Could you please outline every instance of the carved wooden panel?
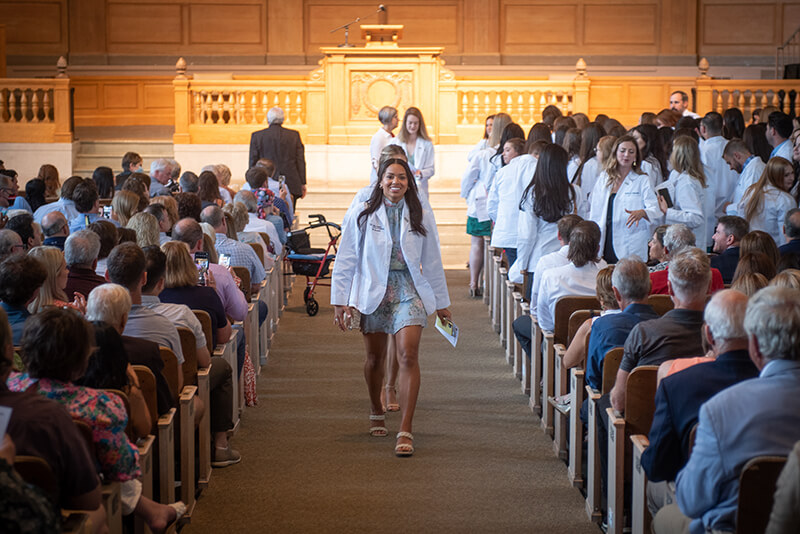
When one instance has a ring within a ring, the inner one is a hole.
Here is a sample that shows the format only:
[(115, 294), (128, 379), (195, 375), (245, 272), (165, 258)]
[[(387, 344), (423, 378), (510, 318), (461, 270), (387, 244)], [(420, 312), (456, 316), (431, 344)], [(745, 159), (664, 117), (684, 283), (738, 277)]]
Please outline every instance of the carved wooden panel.
[(541, 4), (534, 9), (529, 5), (507, 5), (504, 13), (505, 33), (505, 44), (510, 45), (553, 44), (574, 44), (577, 39), (577, 24), (578, 8), (577, 4), (547, 5)]
[[(618, 44), (655, 45), (657, 34), (656, 13), (657, 5), (653, 3), (636, 4), (619, 2), (614, 4), (594, 5), (588, 5), (584, 7), (584, 45), (614, 45)], [(643, 50), (637, 49), (635, 54), (641, 54)]]
[(727, 55), (741, 56), (758, 55), (774, 57), (776, 49), (800, 26), (800, 3), (796, 0), (699, 0), (700, 25), (698, 39), (698, 52), (700, 56)]
[(109, 3), (107, 13), (107, 39), (110, 49), (120, 49), (145, 48), (154, 49), (163, 45), (173, 45), (180, 44), (182, 39), (182, 26), (181, 7), (177, 5), (167, 5), (163, 2), (147, 4), (138, 3), (134, 4), (126, 3)]
[(67, 12), (66, 0), (50, 0), (16, 1), (5, 0), (0, 2), (0, 19), (6, 26), (7, 50), (8, 54), (61, 54), (66, 52), (67, 46)]
[(70, 78), (70, 83), (74, 90), (74, 117), (76, 126), (147, 125), (167, 125), (174, 124), (174, 94), (171, 77), (147, 77), (103, 76), (81, 77)]
[(189, 44), (260, 44), (264, 42), (261, 23), (265, 18), (265, 13), (262, 5), (246, 4), (218, 5), (190, 5), (189, 12)]
[(374, 122), (380, 108), (386, 105), (390, 105), (402, 111), (414, 103), (413, 84), (413, 71), (359, 71), (355, 70), (350, 72), (350, 99), (349, 120), (367, 120)]

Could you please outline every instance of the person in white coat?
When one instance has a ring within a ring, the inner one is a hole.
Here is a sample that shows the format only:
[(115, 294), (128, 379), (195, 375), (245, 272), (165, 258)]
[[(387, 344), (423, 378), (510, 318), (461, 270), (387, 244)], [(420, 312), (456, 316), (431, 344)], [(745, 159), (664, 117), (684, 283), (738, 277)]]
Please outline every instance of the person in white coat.
[(513, 264), (516, 258), (517, 224), (517, 218), (519, 211), (519, 204), (523, 191), (533, 175), (537, 160), (528, 154), (523, 154), (525, 143), (522, 138), (514, 138), (506, 141), (502, 155), (505, 165), (496, 174), (488, 195), (487, 206), (490, 218), (494, 221), (494, 227), (492, 231), (491, 246), (505, 251), (509, 264)]
[(608, 263), (616, 263), (617, 259), (635, 254), (642, 259), (647, 258), (648, 242), (651, 235), (651, 224), (661, 218), (657, 199), (646, 174), (640, 171), (638, 145), (633, 137), (626, 135), (616, 140), (606, 161), (604, 172), (599, 176), (591, 196), (591, 206), (589, 218), (598, 224), (602, 232), (601, 249), (602, 255)]
[(492, 131), (493, 127), (494, 115), (490, 115), (486, 117), (485, 122), (484, 136), (470, 151), (468, 155), (468, 161), (472, 161), (477, 154), (488, 146), (488, 141)]
[(420, 195), (429, 198), (429, 191), (428, 182), (435, 173), (434, 154), (434, 146), (428, 135), (423, 116), (417, 107), (410, 107), (405, 111), (402, 125), (397, 136), (390, 140), (390, 144), (400, 145), (405, 150), (408, 160), (408, 164), (413, 174)]
[(509, 271), (509, 279), (517, 283), (522, 283), (524, 274), (531, 273), (536, 277), (534, 269), (542, 256), (558, 250), (561, 246), (558, 237), (558, 221), (566, 214), (580, 214), (583, 210), (583, 196), (579, 187), (569, 183), (566, 172), (567, 152), (558, 145), (551, 144), (546, 146), (541, 153), (533, 176), (523, 194), (519, 206), (517, 233), (517, 257)]
[[(713, 195), (713, 212), (706, 212), (707, 227), (705, 240), (696, 240), (699, 247), (703, 242), (707, 246), (713, 245), (712, 237), (718, 218), (724, 215), (726, 206), (731, 200), (734, 195), (739, 175), (729, 167), (724, 158), (724, 151), (728, 141), (722, 136), (723, 126), (723, 120), (722, 115), (716, 112), (709, 112), (703, 118), (700, 124), (700, 134), (705, 140), (700, 149), (702, 162), (707, 184), (706, 195)], [(710, 199), (707, 199), (707, 204), (711, 204)]]
[(494, 116), (492, 132), (487, 143), (487, 147), (483, 149), (469, 161), (467, 168), (462, 176), (460, 196), (467, 200), (467, 216), (466, 233), (471, 236), (471, 244), (469, 258), (470, 280), (469, 285), (470, 297), (482, 296), (480, 285), (481, 274), (483, 269), (484, 236), (491, 236), (491, 222), (487, 208), (487, 196), (492, 184), (494, 176), (502, 160), (495, 157), (505, 127), (512, 122), (511, 116), (504, 113), (499, 113)]
[(723, 152), (723, 158), (729, 166), (730, 169), (739, 174), (732, 198), (724, 205), (727, 215), (739, 215), (738, 211), (738, 205), (746, 190), (760, 178), (766, 165), (760, 158), (752, 154), (743, 140), (738, 138), (731, 140), (727, 143)]
[[(657, 191), (659, 208), (664, 215), (664, 224), (669, 225), (677, 223), (685, 224), (694, 234), (696, 243), (704, 243), (707, 223), (704, 206), (707, 195), (711, 194), (707, 188), (706, 180), (700, 158), (700, 152), (697, 142), (689, 136), (679, 136), (674, 142), (670, 159), (670, 163), (673, 169), (669, 179), (658, 187)], [(667, 194), (671, 202), (667, 202)]]
[(402, 417), (395, 447), (396, 456), (409, 456), (414, 453), (412, 423), (420, 386), (420, 373), (418, 358), (420, 340), (428, 315), (435, 313), (443, 320), (450, 320), (451, 315), (448, 309), (450, 302), (440, 251), (437, 229), (432, 210), (419, 198), (412, 172), (407, 163), (400, 159), (388, 159), (379, 168), (380, 178), (367, 202), (352, 206), (358, 212), (346, 216), (332, 277), (331, 302), (334, 306), (334, 323), (344, 331), (352, 323), (354, 308), (361, 313), (360, 327), (364, 338), (366, 353), (364, 372), (370, 399), (370, 436), (381, 437), (388, 435), (381, 398), (388, 334), (395, 334), (400, 369), (398, 381), (399, 401)]
[(756, 183), (747, 189), (738, 206), (737, 210), (742, 218), (747, 220), (750, 226), (750, 231), (761, 230), (769, 234), (778, 246), (786, 242), (782, 228), (785, 214), (788, 210), (797, 206), (797, 202), (788, 192), (794, 181), (794, 174), (792, 164), (783, 157), (773, 157), (767, 163), (764, 171)]
[(382, 149), (394, 138), (394, 134), (392, 133), (399, 123), (397, 109), (391, 106), (384, 106), (379, 110), (378, 119), (381, 124), (381, 128), (373, 135), (370, 145), (371, 168), (370, 179), (370, 185), (374, 184), (378, 179), (377, 171), (379, 167), (380, 157)]

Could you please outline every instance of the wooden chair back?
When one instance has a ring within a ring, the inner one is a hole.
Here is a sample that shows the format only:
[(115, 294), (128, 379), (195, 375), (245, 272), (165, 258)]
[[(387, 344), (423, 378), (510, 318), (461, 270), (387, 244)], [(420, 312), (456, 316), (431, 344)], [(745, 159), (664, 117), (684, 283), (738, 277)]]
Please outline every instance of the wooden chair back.
[(616, 347), (616, 348), (609, 350), (604, 357), (603, 366), (602, 387), (601, 394), (609, 394), (612, 388), (613, 388), (622, 358), (624, 349), (621, 347)]
[(182, 368), (184, 380), (184, 385), (197, 385), (197, 377), (198, 367), (196, 338), (193, 332), (189, 329), (185, 327), (178, 327), (177, 329), (179, 334), (182, 352), (185, 360)]
[(102, 389), (107, 393), (114, 394), (122, 400), (125, 410), (128, 416), (125, 432), (131, 442), (135, 443), (137, 438), (133, 431), (132, 417), (131, 410), (130, 401), (126, 393), (120, 390), (114, 389)]
[(157, 402), (156, 381), (155, 376), (148, 367), (141, 365), (131, 365), (137, 376), (142, 393), (149, 412), (152, 425), (151, 433), (156, 436), (158, 432), (158, 411)]
[(59, 503), (59, 485), (54, 473), (48, 463), (42, 458), (34, 456), (17, 455), (14, 460), (14, 468), (24, 481), (40, 489), (50, 498), (53, 503)]
[(736, 517), (736, 534), (765, 532), (773, 505), (776, 483), (786, 461), (786, 457), (774, 456), (759, 456), (748, 461), (741, 473), (739, 479), (739, 493)]
[(254, 250), (259, 258), (260, 261), (263, 266), (264, 263), (265, 253), (260, 243), (248, 243)]
[(658, 295), (650, 295), (648, 298), (648, 303), (655, 311), (658, 315), (662, 316), (666, 313), (674, 308), (674, 304), (670, 295), (656, 294)]
[(251, 285), (250, 274), (249, 270), (245, 267), (241, 266), (233, 266), (233, 270), (237, 277), (241, 280), (240, 287), (245, 296), (247, 301), (251, 301)]
[(657, 384), (657, 376), (658, 366), (646, 366), (636, 367), (628, 377), (625, 395), (625, 415), (626, 433), (630, 435), (641, 434), (648, 435), (651, 426), (655, 408), (654, 402)]
[(172, 394), (175, 399), (178, 399), (180, 395), (179, 389), (178, 372), (178, 362), (177, 357), (171, 349), (167, 347), (159, 346), (160, 354), (164, 366), (162, 373), (166, 380)]
[(571, 315), (578, 310), (585, 310), (600, 309), (600, 304), (596, 297), (592, 296), (565, 296), (558, 299), (555, 306), (554, 321), (554, 343), (567, 345), (569, 322)]
[(207, 346), (210, 354), (213, 354), (215, 348), (213, 343), (212, 330), (212, 324), (211, 319), (209, 315), (206, 311), (202, 310), (193, 309), (192, 311), (199, 320), (206, 338)]
[(600, 315), (600, 310), (577, 310), (570, 315), (568, 324), (567, 343), (564, 345), (568, 348), (574, 339), (575, 335), (582, 324), (588, 319)]
[(269, 236), (266, 232), (258, 232), (258, 234), (262, 239), (267, 246), (269, 247), (271, 244), (271, 240)]

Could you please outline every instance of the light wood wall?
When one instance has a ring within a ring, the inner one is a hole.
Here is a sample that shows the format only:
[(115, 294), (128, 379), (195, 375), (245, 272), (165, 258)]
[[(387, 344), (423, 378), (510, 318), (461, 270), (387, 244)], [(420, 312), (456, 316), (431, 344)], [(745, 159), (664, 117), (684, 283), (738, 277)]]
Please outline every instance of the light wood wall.
[[(407, 0), (388, 2), (389, 22), (405, 24), (404, 46), (443, 46), (449, 64), (542, 63), (574, 64), (575, 56), (621, 64), (638, 55), (638, 63), (694, 65), (699, 55), (709, 57), (713, 65), (741, 61), (742, 56), (756, 57), (766, 65), (779, 45), (800, 25), (800, 0)], [(375, 0), (113, 0), (0, 0), (0, 19), (7, 25), (8, 55), (15, 64), (35, 63), (37, 57), (68, 56), (71, 64), (171, 64), (181, 55), (201, 63), (222, 59), (233, 64), (314, 64), (320, 56), (319, 47), (335, 45), (343, 41), (343, 32), (329, 33), (332, 28), (361, 16), (366, 23), (375, 22)], [(363, 43), (357, 23), (351, 29), (350, 42)]]

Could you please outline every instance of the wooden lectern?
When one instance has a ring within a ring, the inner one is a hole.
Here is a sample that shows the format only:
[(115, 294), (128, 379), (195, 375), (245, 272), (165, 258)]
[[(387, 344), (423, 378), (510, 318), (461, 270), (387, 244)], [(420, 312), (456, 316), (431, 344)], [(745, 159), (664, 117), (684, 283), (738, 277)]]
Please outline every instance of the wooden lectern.
[(382, 47), (387, 47), (398, 48), (398, 40), (402, 38), (402, 34), (404, 26), (400, 25), (377, 24), (375, 25), (361, 25), (361, 37), (366, 41), (365, 48)]

